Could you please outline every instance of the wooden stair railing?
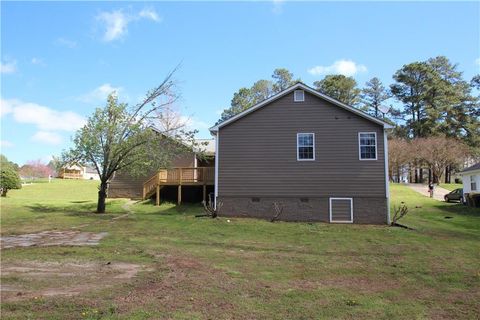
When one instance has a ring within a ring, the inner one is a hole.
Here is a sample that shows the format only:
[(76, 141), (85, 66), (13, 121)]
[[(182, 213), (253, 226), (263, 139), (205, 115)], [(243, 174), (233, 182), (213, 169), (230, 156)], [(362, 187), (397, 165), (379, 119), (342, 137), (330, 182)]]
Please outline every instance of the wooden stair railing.
[(203, 186), (204, 199), (206, 194), (206, 186), (214, 183), (214, 176), (215, 174), (214, 167), (188, 167), (184, 168), (161, 169), (147, 180), (143, 183), (143, 198), (144, 200), (150, 197), (156, 193), (156, 200), (157, 206), (160, 202), (160, 190), (162, 186), (169, 185), (174, 185), (178, 186), (178, 203), (181, 203), (181, 193), (182, 185), (194, 185)]

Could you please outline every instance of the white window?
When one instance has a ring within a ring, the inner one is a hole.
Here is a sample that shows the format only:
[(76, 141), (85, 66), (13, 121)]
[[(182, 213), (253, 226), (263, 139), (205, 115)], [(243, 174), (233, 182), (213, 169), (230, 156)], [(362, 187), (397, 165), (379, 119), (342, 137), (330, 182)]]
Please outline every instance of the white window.
[(477, 189), (476, 179), (476, 175), (471, 175), (470, 178), (471, 187), (471, 191), (476, 191)]
[(310, 161), (315, 160), (315, 142), (314, 133), (297, 133), (297, 160), (300, 161)]
[(359, 159), (362, 160), (377, 160), (377, 144), (376, 133), (374, 132), (360, 132), (358, 137), (359, 141)]
[(294, 93), (294, 102), (303, 102), (304, 100), (304, 91), (302, 90), (295, 90)]

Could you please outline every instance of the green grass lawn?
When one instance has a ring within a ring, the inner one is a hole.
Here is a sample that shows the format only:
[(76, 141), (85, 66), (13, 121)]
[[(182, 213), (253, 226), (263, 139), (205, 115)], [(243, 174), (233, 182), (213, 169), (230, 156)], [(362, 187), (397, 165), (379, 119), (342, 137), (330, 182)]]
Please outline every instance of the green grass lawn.
[[(33, 263), (75, 263), (79, 265), (91, 263), (126, 263), (143, 265), (143, 271), (128, 281), (113, 281), (109, 287), (92, 286), (91, 290), (78, 295), (50, 296), (46, 295), (2, 301), (2, 319), (146, 319), (150, 318), (185, 319), (478, 319), (480, 309), (480, 210), (467, 208), (459, 204), (439, 202), (420, 195), (404, 186), (391, 185), (392, 207), (404, 201), (410, 213), (400, 222), (416, 230), (384, 226), (270, 222), (251, 219), (197, 218), (193, 215), (203, 212), (200, 207), (165, 204), (159, 207), (143, 202), (132, 205), (133, 214), (111, 221), (123, 213), (125, 200), (109, 201), (106, 215), (91, 214), (95, 207), (96, 183), (91, 181), (70, 181), (56, 180), (49, 184), (36, 184), (9, 192), (9, 197), (1, 200), (2, 236), (47, 230), (65, 230), (75, 226), (81, 231), (108, 232), (108, 236), (97, 247), (33, 247), (2, 250), (2, 266)], [(2, 275), (2, 285), (22, 285), (26, 288), (40, 289), (61, 280), (26, 279), (20, 274)], [(60, 286), (78, 286), (74, 279)]]
[(459, 188), (463, 188), (463, 184), (450, 183), (452, 184), (441, 183), (440, 186), (441, 187), (448, 190), (452, 191)]

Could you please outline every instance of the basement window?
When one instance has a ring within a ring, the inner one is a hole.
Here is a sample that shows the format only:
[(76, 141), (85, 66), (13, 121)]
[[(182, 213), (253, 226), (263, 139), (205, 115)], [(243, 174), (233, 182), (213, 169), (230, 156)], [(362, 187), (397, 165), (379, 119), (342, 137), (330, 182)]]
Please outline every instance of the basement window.
[(304, 91), (302, 90), (295, 90), (294, 93), (294, 102), (303, 102), (304, 100)]

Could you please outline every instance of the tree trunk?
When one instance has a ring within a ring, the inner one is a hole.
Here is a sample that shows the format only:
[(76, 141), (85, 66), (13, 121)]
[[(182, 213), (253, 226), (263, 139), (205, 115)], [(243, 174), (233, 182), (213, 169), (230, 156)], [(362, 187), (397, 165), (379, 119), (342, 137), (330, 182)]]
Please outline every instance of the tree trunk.
[(422, 183), (423, 183), (423, 168), (420, 168), (419, 171), (419, 182)]
[(103, 180), (100, 185), (99, 191), (98, 194), (97, 213), (105, 213), (106, 205), (107, 187), (107, 182), (103, 182)]
[(415, 183), (419, 183), (418, 169), (415, 167), (414, 171), (415, 169)]
[(432, 171), (430, 167), (429, 170), (429, 176), (428, 181), (429, 183), (432, 182)]
[(1, 191), (1, 197), (6, 197), (7, 195), (8, 189), (6, 188), (2, 188)]
[(450, 166), (446, 166), (445, 171), (445, 183), (451, 183), (451, 177), (450, 170)]

